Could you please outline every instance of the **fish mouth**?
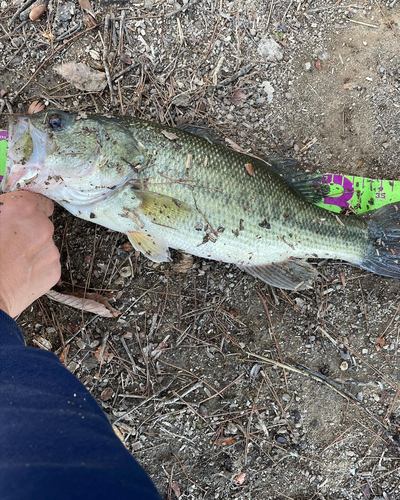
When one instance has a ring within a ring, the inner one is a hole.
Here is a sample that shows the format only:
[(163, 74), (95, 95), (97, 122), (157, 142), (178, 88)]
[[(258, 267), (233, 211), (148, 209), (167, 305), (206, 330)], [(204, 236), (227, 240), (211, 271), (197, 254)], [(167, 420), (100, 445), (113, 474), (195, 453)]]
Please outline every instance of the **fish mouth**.
[(50, 138), (48, 133), (42, 131), (33, 126), (29, 118), (25, 116), (14, 117), (10, 120), (9, 131), (6, 170), (3, 180), (0, 187), (3, 192), (25, 189), (30, 189), (30, 187), (40, 175), (44, 168), (45, 160), (48, 154)]

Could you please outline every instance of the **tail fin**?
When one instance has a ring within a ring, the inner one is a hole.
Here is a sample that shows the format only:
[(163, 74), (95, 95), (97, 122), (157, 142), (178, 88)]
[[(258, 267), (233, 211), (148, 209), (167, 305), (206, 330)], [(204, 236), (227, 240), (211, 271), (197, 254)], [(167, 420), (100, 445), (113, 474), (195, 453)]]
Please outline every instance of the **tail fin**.
[(359, 264), (362, 268), (381, 275), (400, 279), (400, 207), (395, 204), (390, 204), (363, 216), (369, 227), (370, 239), (372, 244), (366, 253), (363, 260)]

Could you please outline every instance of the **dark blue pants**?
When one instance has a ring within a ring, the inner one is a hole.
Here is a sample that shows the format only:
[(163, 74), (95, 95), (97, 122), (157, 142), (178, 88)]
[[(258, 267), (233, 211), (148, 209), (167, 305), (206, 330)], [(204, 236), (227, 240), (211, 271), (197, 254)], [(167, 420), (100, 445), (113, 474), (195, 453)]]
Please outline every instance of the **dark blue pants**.
[(15, 322), (0, 309), (0, 500), (111, 500), (115, 499), (134, 500), (160, 500), (160, 496), (148, 476), (116, 436), (107, 418), (94, 399), (80, 381), (65, 368), (53, 353), (25, 346), (22, 334)]

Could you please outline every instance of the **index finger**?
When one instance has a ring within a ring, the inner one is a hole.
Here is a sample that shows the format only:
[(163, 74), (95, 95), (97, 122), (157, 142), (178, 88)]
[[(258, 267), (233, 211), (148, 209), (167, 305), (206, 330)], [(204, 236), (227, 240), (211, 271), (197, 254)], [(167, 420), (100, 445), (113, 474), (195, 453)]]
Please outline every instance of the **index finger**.
[(34, 193), (29, 193), (33, 195), (37, 198), (37, 204), (39, 208), (43, 210), (47, 217), (49, 217), (53, 214), (54, 210), (54, 202), (50, 199), (40, 194)]
[(3, 205), (6, 200), (10, 201), (11, 204), (8, 203), (3, 207), (7, 210), (16, 210), (21, 214), (25, 213), (27, 209), (29, 214), (33, 208), (43, 213), (48, 217), (54, 212), (54, 205), (53, 201), (40, 194), (35, 193), (28, 191), (20, 191), (14, 191), (6, 193), (0, 195)]

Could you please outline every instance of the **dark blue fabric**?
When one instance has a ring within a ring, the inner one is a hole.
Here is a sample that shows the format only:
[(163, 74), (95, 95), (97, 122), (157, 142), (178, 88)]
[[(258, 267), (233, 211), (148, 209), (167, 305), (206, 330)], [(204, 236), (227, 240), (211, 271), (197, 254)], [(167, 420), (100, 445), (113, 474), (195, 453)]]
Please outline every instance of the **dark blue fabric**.
[(138, 500), (160, 500), (160, 496), (148, 476), (116, 436), (107, 418), (94, 399), (78, 379), (67, 370), (53, 353), (25, 346), (22, 334), (14, 321), (0, 309), (0, 500), (111, 500), (115, 499)]

